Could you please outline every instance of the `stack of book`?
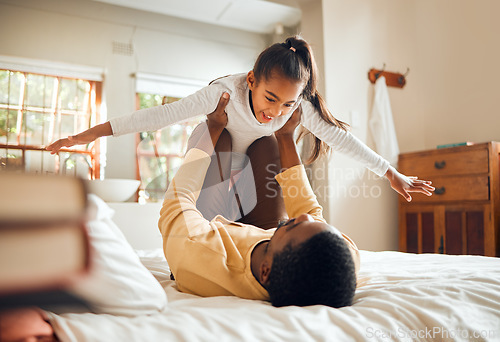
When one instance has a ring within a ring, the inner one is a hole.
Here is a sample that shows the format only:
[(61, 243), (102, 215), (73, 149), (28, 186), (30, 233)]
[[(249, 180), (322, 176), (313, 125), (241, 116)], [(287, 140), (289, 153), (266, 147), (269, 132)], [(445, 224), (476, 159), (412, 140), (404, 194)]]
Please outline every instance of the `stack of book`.
[(87, 203), (87, 194), (84, 182), (78, 178), (70, 177), (0, 172), (0, 309), (23, 306), (38, 306), (45, 309), (61, 306), (73, 306), (78, 307), (87, 306), (84, 300), (71, 293), (68, 289), (73, 282), (77, 281), (88, 272), (90, 261), (89, 240), (85, 226), (85, 219)]

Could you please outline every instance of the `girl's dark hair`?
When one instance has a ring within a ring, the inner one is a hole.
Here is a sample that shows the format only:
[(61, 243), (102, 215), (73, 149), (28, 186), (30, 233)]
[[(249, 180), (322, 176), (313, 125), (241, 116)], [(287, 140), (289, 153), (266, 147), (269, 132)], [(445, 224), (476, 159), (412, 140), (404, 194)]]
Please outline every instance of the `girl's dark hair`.
[[(309, 44), (299, 36), (294, 36), (286, 39), (284, 43), (276, 43), (266, 49), (260, 54), (255, 63), (253, 70), (257, 83), (262, 79), (266, 80), (272, 77), (273, 72), (277, 72), (293, 81), (301, 81), (305, 83), (302, 94), (302, 98), (312, 103), (323, 120), (332, 125), (347, 131), (348, 124), (337, 119), (330, 113), (323, 98), (317, 90), (318, 73), (312, 50)], [(312, 163), (320, 156), (328, 153), (332, 149), (327, 144), (314, 136), (315, 140), (314, 145), (307, 163)], [(297, 140), (299, 140), (309, 133), (302, 129)]]

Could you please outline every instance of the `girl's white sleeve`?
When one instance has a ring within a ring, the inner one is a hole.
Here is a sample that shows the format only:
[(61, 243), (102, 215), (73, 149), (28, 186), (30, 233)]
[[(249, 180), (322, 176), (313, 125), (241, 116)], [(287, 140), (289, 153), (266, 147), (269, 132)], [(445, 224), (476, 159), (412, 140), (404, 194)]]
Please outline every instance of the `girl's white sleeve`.
[(208, 114), (214, 111), (216, 107), (220, 97), (224, 91), (230, 92), (218, 85), (210, 85), (202, 89), (191, 95), (172, 103), (139, 110), (127, 115), (110, 119), (110, 122), (114, 136), (119, 136), (124, 134), (147, 131), (154, 131), (184, 120), (201, 115)]
[(380, 177), (384, 176), (391, 164), (367, 146), (360, 140), (350, 133), (328, 123), (322, 119), (317, 111), (309, 101), (302, 101), (301, 105), (302, 107), (301, 124), (318, 138), (328, 144), (334, 151), (338, 151), (361, 162), (369, 169)]

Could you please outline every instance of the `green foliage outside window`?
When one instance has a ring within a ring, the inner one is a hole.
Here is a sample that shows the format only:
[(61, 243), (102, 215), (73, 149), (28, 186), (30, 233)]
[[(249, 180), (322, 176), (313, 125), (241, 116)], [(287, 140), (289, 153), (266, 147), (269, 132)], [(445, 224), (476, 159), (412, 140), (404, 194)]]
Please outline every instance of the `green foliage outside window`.
[[(143, 132), (139, 133), (139, 142), (137, 148), (137, 159), (139, 174), (142, 183), (140, 195), (148, 201), (154, 202), (163, 200), (165, 191), (180, 165), (187, 146), (187, 141), (192, 131), (205, 116), (200, 116), (184, 122), (174, 124), (154, 132)], [(179, 98), (165, 96), (154, 94), (139, 93), (137, 98), (141, 109), (148, 108), (177, 101)]]
[[(96, 117), (91, 106), (93, 90), (90, 81), (30, 73), (11, 70), (0, 70), (0, 168), (40, 172), (58, 172), (57, 164), (55, 157), (44, 151), (44, 147), (53, 141), (66, 136), (73, 135), (90, 127), (92, 119)], [(88, 147), (74, 147), (75, 150), (88, 152)], [(17, 163), (22, 160), (22, 164)]]

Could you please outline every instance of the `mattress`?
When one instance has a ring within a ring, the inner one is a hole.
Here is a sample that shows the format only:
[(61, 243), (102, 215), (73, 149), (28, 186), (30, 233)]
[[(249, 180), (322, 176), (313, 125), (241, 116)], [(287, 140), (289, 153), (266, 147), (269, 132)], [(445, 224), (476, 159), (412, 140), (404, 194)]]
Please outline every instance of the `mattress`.
[(168, 304), (160, 312), (132, 317), (92, 313), (50, 314), (50, 319), (58, 336), (63, 341), (307, 341), (500, 341), (500, 259), (480, 256), (459, 256), (432, 254), (414, 254), (388, 251), (382, 252), (361, 251), (361, 265), (358, 288), (352, 306), (338, 309), (321, 306), (275, 308), (266, 302), (249, 300), (233, 297), (218, 297), (204, 298), (179, 292), (169, 276), (170, 272), (161, 249), (136, 251), (141, 261), (161, 285), (168, 299)]

